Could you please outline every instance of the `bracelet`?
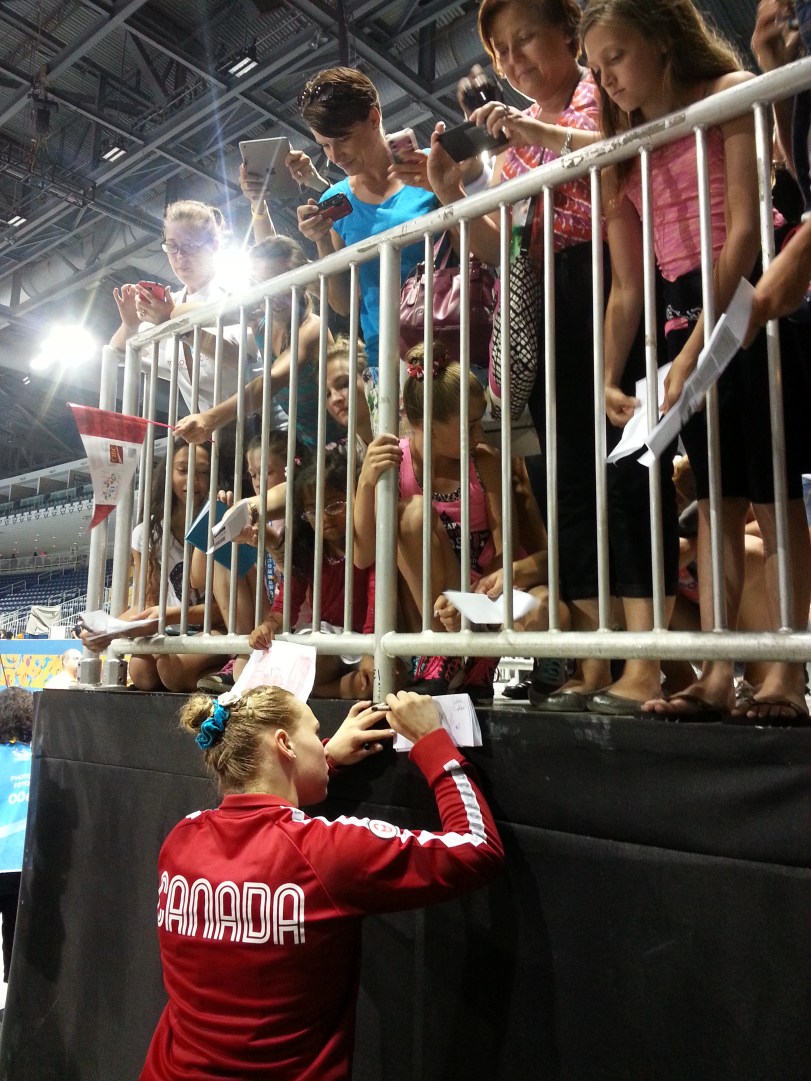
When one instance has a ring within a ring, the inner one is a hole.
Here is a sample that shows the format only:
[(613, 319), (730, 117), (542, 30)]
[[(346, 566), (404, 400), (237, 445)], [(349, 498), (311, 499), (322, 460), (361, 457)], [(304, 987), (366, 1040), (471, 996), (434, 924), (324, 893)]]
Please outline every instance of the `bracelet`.
[(262, 213), (257, 213), (252, 210), (252, 220), (266, 220), (268, 213), (267, 203), (264, 203), (264, 209)]
[(560, 156), (563, 156), (569, 153), (571, 149), (574, 129), (569, 127), (560, 151)]

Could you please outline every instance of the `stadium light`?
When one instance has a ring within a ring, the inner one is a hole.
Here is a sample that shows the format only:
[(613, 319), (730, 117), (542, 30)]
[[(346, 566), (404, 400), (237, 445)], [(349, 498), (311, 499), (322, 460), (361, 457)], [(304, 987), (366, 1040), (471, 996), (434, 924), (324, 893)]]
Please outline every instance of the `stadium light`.
[(54, 328), (40, 346), (40, 353), (30, 361), (30, 371), (41, 372), (56, 366), (64, 368), (70, 365), (83, 364), (95, 357), (99, 348), (98, 343), (83, 325), (62, 325)]

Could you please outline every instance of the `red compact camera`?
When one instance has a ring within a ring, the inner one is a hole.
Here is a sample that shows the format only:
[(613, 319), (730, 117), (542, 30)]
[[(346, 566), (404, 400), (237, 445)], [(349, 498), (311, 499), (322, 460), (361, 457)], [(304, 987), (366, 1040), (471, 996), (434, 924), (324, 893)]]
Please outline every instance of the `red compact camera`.
[(341, 192), (319, 203), (319, 211), (332, 222), (339, 220), (352, 213), (352, 206), (347, 196)]

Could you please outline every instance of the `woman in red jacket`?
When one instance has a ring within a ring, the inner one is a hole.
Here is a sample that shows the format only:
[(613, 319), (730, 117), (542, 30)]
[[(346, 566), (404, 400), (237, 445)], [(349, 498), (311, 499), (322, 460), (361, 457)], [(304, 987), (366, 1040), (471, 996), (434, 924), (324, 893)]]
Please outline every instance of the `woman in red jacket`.
[[(212, 1081), (217, 1078), (287, 1081), (346, 1081), (350, 1078), (363, 916), (443, 901), (484, 884), (500, 869), (504, 853), (491, 814), (471, 776), (469, 766), (441, 726), (433, 699), (408, 692), (388, 696), (386, 710), (356, 703), (336, 735), (322, 745), (318, 721), (307, 705), (280, 688), (257, 687), (240, 696), (193, 696), (181, 712), (181, 726), (193, 732), (225, 796), (219, 809), (193, 813), (171, 831), (159, 857), (158, 925), (165, 985), (169, 999), (151, 1043), (141, 1081)], [(299, 808), (325, 798), (329, 769), (351, 765), (379, 752), (396, 731), (415, 743), (410, 755), (435, 793), (443, 832), (411, 832), (377, 819), (311, 817)], [(392, 729), (378, 727), (385, 716)]]

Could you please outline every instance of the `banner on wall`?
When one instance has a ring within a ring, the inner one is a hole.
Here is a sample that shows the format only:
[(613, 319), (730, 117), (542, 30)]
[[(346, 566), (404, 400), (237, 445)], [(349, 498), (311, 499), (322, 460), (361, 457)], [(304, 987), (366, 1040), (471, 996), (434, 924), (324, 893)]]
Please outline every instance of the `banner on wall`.
[(149, 422), (142, 418), (75, 404), (69, 402), (87, 454), (94, 495), (94, 510), (90, 525), (90, 530), (108, 517), (116, 507), (132, 479), (138, 462), (140, 448), (144, 441)]
[(22, 867), (26, 823), (29, 800), (31, 761), (31, 747), (27, 744), (15, 743), (11, 744), (0, 744), (0, 872), (11, 872), (20, 871)]

